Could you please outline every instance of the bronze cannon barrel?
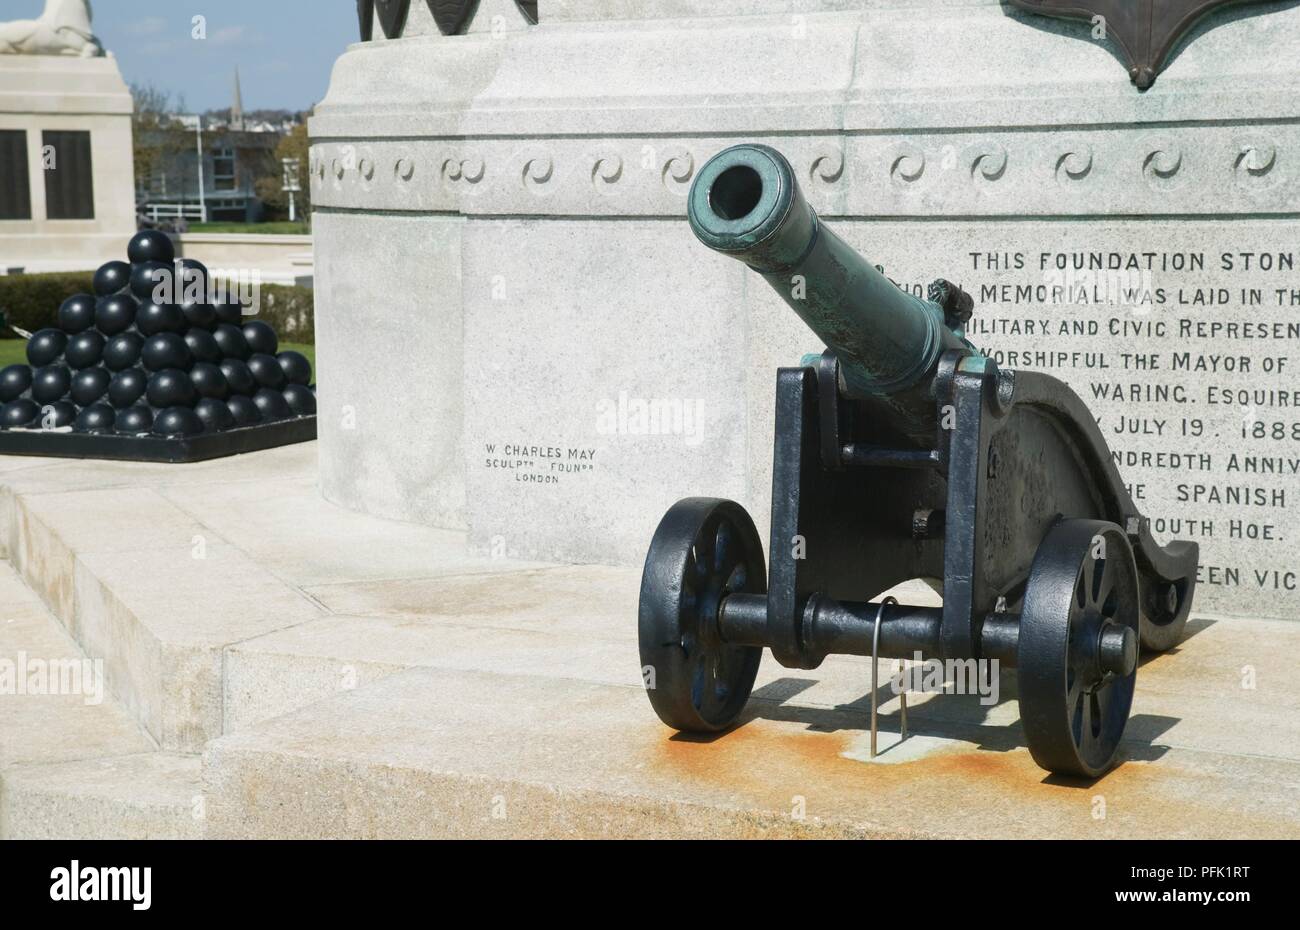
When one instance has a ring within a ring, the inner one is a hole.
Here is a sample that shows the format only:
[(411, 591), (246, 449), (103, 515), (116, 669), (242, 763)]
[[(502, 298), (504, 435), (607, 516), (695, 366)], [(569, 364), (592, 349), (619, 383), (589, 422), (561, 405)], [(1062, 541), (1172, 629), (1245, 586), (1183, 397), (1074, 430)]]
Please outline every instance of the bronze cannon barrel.
[(970, 348), (968, 343), (946, 325), (944, 311), (939, 305), (904, 292), (823, 223), (808, 204), (784, 155), (766, 145), (746, 144), (725, 149), (706, 164), (691, 187), (687, 214), (694, 234), (709, 248), (738, 259), (760, 274), (839, 358), (842, 392), (855, 399), (879, 401), (891, 410), (901, 431), (919, 442), (932, 441), (934, 426), (931, 380), (943, 351)]

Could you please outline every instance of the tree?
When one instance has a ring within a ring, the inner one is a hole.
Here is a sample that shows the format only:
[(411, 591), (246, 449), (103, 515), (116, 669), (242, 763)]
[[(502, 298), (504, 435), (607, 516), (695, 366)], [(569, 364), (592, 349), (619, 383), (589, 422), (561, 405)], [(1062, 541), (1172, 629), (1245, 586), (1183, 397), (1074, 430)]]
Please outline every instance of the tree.
[(184, 101), (179, 97), (173, 106), (170, 94), (152, 85), (132, 84), (130, 88), (134, 102), (133, 123), (133, 154), (137, 192), (148, 192), (150, 179), (165, 168), (170, 158), (190, 145), (190, 135), (176, 116), (183, 111)]
[(294, 194), (298, 219), (309, 222), (311, 213), (309, 167), (310, 163), (310, 141), (305, 120), (281, 139), (274, 152), (273, 173), (257, 180), (255, 184), (255, 192), (272, 216), (279, 219), (288, 218), (289, 195), (283, 190), (283, 159), (288, 158), (298, 159), (298, 179), (300, 190)]

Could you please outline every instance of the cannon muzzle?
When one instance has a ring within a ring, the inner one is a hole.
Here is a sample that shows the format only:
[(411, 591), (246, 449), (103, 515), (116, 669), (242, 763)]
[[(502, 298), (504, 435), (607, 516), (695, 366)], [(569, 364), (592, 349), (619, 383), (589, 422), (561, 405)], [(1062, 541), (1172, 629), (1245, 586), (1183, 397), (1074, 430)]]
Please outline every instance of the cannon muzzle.
[[(970, 346), (946, 324), (944, 310), (937, 304), (905, 293), (822, 223), (804, 198), (787, 158), (766, 145), (746, 144), (730, 147), (708, 161), (693, 184), (687, 212), (693, 232), (707, 247), (738, 259), (762, 275), (839, 359), (842, 391), (857, 400), (892, 398), (891, 408), (910, 407), (924, 423), (902, 423), (909, 435), (928, 433), (932, 416), (922, 399), (943, 352), (953, 348), (970, 350)], [(915, 394), (919, 403), (909, 405), (903, 395)]]

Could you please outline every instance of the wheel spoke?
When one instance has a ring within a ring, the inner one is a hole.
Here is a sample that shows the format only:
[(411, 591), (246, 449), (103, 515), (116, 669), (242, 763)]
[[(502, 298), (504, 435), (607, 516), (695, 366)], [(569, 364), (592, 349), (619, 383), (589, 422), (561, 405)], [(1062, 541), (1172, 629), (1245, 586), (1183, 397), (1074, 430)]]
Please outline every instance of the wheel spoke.
[(1119, 679), (1112, 679), (1096, 689), (1093, 695), (1094, 709), (1098, 718), (1099, 736), (1105, 739), (1111, 726), (1111, 709)]
[(1080, 709), (1079, 715), (1080, 726), (1076, 736), (1076, 743), (1080, 750), (1080, 754), (1086, 757), (1093, 740), (1093, 704), (1090, 691), (1083, 691), (1080, 695), (1079, 705)]
[(700, 555), (697, 550), (693, 549), (690, 568), (692, 569), (691, 574), (697, 584), (702, 584), (707, 581), (709, 572), (709, 564), (707, 560), (699, 557)]
[(1085, 558), (1083, 571), (1084, 579), (1084, 599), (1079, 606), (1086, 608), (1096, 602), (1096, 592), (1099, 579), (1099, 562), (1105, 564), (1103, 560), (1095, 559), (1090, 554)]
[[(1114, 589), (1116, 572), (1110, 560), (1101, 560), (1098, 567), (1099, 575), (1096, 582), (1097, 586), (1097, 592), (1093, 602), (1096, 610), (1104, 615)], [(1115, 608), (1111, 604), (1111, 612)]]
[(748, 576), (745, 565), (741, 562), (736, 564), (730, 573), (723, 590), (728, 593), (740, 591), (744, 590), (748, 581)]
[(1076, 688), (1067, 699), (1067, 706), (1073, 740), (1076, 746), (1081, 744), (1084, 738), (1085, 725), (1083, 704), (1087, 702), (1083, 700), (1084, 696), (1083, 688)]
[(1076, 668), (1072, 667), (1067, 670), (1066, 693), (1066, 707), (1072, 713), (1083, 690), (1083, 686), (1082, 677)]
[(728, 683), (734, 673), (733, 650), (724, 646), (717, 655), (715, 668), (716, 672), (714, 687), (715, 697), (720, 705), (725, 704), (729, 695)]
[(711, 658), (708, 654), (701, 651), (691, 661), (691, 698), (694, 708), (703, 714), (713, 690), (713, 664)]
[(721, 574), (727, 563), (732, 545), (733, 533), (729, 523), (724, 520), (719, 522), (715, 535), (712, 556), (712, 566), (715, 574)]

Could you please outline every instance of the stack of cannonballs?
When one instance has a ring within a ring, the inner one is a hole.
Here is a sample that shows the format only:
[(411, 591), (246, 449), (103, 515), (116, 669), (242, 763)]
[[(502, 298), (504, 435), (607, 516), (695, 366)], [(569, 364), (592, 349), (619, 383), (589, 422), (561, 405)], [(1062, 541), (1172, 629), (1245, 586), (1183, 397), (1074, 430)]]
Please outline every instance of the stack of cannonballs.
[(94, 294), (69, 297), (58, 310), (56, 327), (33, 333), (27, 344), (28, 365), (10, 365), (0, 372), (0, 429), (33, 429), (141, 436), (187, 437), (315, 414), (311, 365), (300, 352), (279, 352), (276, 332), (264, 322), (246, 319), (238, 301), (210, 303), (206, 268), (194, 260), (175, 260), (172, 242), (165, 234), (146, 231), (133, 236), (128, 248), (130, 264), (116, 260), (101, 267), (94, 276)]

